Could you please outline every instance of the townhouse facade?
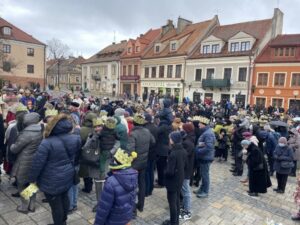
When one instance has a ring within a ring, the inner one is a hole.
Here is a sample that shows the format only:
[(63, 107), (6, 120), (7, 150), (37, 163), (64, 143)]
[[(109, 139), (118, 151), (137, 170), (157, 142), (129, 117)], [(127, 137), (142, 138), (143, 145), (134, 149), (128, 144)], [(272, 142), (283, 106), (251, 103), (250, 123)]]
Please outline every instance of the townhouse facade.
[(255, 65), (253, 75), (253, 79), (251, 87), (251, 99), (250, 103), (259, 107), (267, 107), (271, 106), (276, 107), (281, 107), (287, 110), (287, 109), (299, 111), (300, 109), (300, 34), (291, 34), (289, 35), (279, 35), (268, 43), (268, 44), (255, 61)]
[(45, 61), (46, 45), (27, 33), (12, 24), (0, 17), (0, 78), (3, 82), (10, 83), (15, 86), (30, 87), (38, 85), (44, 88), (45, 82)]
[(67, 59), (51, 60), (46, 63), (47, 65), (46, 76), (48, 88), (52, 88), (57, 87), (60, 89), (68, 89), (76, 91), (80, 91), (82, 86), (82, 79), (81, 75), (82, 75), (81, 65), (85, 60), (84, 58), (80, 56), (76, 58), (77, 57), (71, 57), (71, 56)]
[(141, 95), (140, 79), (141, 71), (141, 58), (146, 50), (156, 38), (160, 35), (161, 29), (153, 29), (155, 30), (149, 29), (145, 34), (141, 34), (138, 38), (134, 39), (130, 39), (127, 43), (125, 50), (121, 56), (121, 64), (120, 87), (120, 94), (125, 94), (126, 92), (127, 96), (132, 96), (136, 94)]
[(177, 23), (177, 27), (174, 26), (173, 21), (169, 20), (166, 25), (162, 27), (160, 36), (151, 46), (147, 51), (142, 58), (141, 92), (144, 98), (144, 99), (155, 93), (171, 96), (178, 99), (182, 99), (184, 96), (184, 89), (186, 84), (185, 79), (185, 72), (186, 58), (194, 48), (213, 28), (219, 24), (218, 18), (214, 17), (213, 19), (197, 23), (193, 23), (185, 19), (179, 17)]
[(82, 89), (86, 91), (90, 91), (92, 94), (97, 95), (116, 96), (120, 91), (120, 58), (127, 44), (126, 40), (119, 43), (113, 43), (86, 60), (82, 64)]
[(271, 39), (282, 32), (283, 14), (279, 9), (275, 9), (273, 17), (270, 19), (227, 25), (219, 25), (203, 40), (199, 43), (191, 54), (187, 59), (186, 64), (186, 82), (185, 95), (195, 101), (212, 100), (216, 102), (224, 102), (228, 100), (234, 103), (245, 106), (249, 101), (250, 92), (252, 80), (252, 76), (254, 60), (268, 42)]

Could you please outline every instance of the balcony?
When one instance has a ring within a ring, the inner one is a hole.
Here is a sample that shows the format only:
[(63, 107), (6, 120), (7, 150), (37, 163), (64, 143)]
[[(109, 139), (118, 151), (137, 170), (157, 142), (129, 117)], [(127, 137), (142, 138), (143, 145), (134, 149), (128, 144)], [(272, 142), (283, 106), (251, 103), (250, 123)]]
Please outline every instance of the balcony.
[(140, 80), (140, 76), (138, 75), (121, 75), (121, 81), (139, 81)]
[(101, 76), (98, 74), (92, 74), (91, 76), (93, 80), (97, 81), (101, 81)]
[(209, 88), (213, 90), (215, 88), (221, 89), (220, 90), (224, 88), (225, 90), (225, 88), (229, 90), (230, 90), (231, 82), (230, 84), (230, 79), (203, 79), (202, 82), (202, 88), (204, 89)]

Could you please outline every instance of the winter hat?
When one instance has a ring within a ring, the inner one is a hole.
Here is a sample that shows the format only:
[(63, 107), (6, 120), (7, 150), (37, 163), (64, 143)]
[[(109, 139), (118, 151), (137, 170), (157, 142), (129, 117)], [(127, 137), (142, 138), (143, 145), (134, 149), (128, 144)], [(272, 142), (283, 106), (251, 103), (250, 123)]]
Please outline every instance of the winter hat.
[(243, 140), (241, 143), (242, 146), (246, 146), (245, 145), (249, 146), (251, 143), (249, 140)]
[(282, 143), (286, 145), (287, 143), (287, 139), (285, 137), (281, 137), (278, 139), (278, 143)]
[(249, 139), (247, 138), (251, 138), (252, 134), (251, 132), (243, 132), (242, 134), (244, 138)]
[(125, 113), (125, 109), (121, 108), (118, 108), (114, 111), (114, 115), (117, 116), (124, 116)]
[(77, 108), (81, 105), (76, 101), (75, 100), (71, 102), (71, 106), (75, 107), (76, 108)]
[(185, 123), (185, 125), (184, 123), (182, 127), (183, 129), (186, 133), (190, 133), (194, 132), (195, 127), (194, 126), (192, 123)]
[(147, 123), (151, 123), (152, 121), (152, 117), (149, 113), (145, 113), (145, 115), (144, 113), (145, 119)]
[(169, 137), (174, 143), (175, 144), (183, 143), (182, 142), (182, 136), (181, 132), (177, 131), (173, 131), (175, 132), (170, 133)]
[(131, 167), (131, 164), (134, 159), (137, 158), (137, 153), (135, 152), (134, 151), (129, 154), (129, 153), (125, 151), (120, 148), (116, 151), (116, 152), (113, 157), (113, 161), (110, 164), (109, 168), (115, 170), (123, 169), (126, 168)]

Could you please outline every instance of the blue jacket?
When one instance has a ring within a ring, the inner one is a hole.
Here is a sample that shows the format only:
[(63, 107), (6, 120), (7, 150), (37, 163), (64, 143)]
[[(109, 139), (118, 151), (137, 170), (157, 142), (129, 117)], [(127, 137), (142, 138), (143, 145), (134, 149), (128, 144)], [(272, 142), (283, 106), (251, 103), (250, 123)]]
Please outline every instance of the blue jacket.
[(287, 146), (283, 147), (280, 147), (278, 144), (273, 153), (274, 163), (273, 167), (276, 172), (280, 174), (288, 174), (290, 173), (292, 168), (282, 168), (281, 166), (281, 162), (284, 161), (292, 162), (294, 160), (293, 151), (292, 149)]
[(278, 142), (273, 133), (272, 132), (268, 132), (267, 139), (266, 137), (266, 141), (265, 144), (266, 142), (265, 149), (268, 154), (269, 153), (273, 154), (274, 151), (278, 143)]
[(63, 114), (61, 114), (53, 119), (50, 123), (48, 123), (45, 129), (45, 138), (39, 146), (35, 154), (30, 174), (30, 183), (36, 182), (41, 191), (53, 195), (58, 195), (68, 190), (73, 185), (74, 177), (74, 164), (75, 156), (81, 147), (80, 135), (71, 134), (73, 127), (71, 117)]
[[(212, 129), (208, 126), (207, 126), (203, 129), (204, 131), (200, 137), (199, 137), (197, 146), (196, 147), (196, 157), (200, 162), (203, 161), (210, 161), (210, 162), (214, 160), (215, 150), (214, 145), (215, 147), (216, 138), (214, 133)], [(202, 145), (201, 147), (201, 143), (204, 143), (203, 147)]]
[(97, 207), (97, 211), (94, 225), (125, 225), (132, 219), (134, 206), (135, 206), (136, 193), (138, 172), (131, 168), (112, 172), (105, 182), (103, 190)]

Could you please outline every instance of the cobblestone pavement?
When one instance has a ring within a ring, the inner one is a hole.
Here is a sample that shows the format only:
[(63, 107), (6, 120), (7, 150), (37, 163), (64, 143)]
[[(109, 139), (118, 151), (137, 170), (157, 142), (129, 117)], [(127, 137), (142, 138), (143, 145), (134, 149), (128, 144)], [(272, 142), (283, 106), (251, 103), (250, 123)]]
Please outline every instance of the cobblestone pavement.
[[(197, 199), (194, 195), (192, 200), (193, 216), (191, 220), (181, 223), (185, 225), (227, 225), (265, 225), (268, 218), (284, 225), (297, 224), (290, 220), (291, 212), (295, 212), (296, 208), (292, 197), (296, 184), (296, 178), (289, 177), (286, 193), (282, 195), (273, 193), (272, 189), (276, 184), (276, 180), (272, 177), (273, 187), (269, 189), (268, 193), (257, 197), (249, 197), (246, 192), (247, 188), (239, 182), (242, 177), (234, 177), (229, 173), (230, 163), (225, 163), (213, 162), (211, 170), (211, 189), (209, 197), (205, 199)], [(35, 213), (31, 213), (27, 215), (21, 214), (16, 211), (16, 207), (20, 200), (17, 198), (12, 198), (10, 194), (15, 192), (16, 190), (8, 184), (8, 178), (2, 174), (2, 182), (0, 185), (0, 225), (31, 225), (36, 224), (45, 225), (52, 222), (50, 211), (48, 204), (41, 203), (42, 194), (38, 194), (38, 205)], [(131, 222), (131, 225), (152, 225), (161, 224), (163, 220), (167, 219), (169, 212), (165, 189), (155, 189), (152, 197), (146, 198), (145, 208), (143, 213), (139, 213), (137, 219)], [(78, 211), (68, 217), (68, 224), (73, 225), (83, 225), (92, 224), (95, 216), (91, 211), (92, 207), (96, 204), (94, 193), (90, 194), (79, 192)]]

